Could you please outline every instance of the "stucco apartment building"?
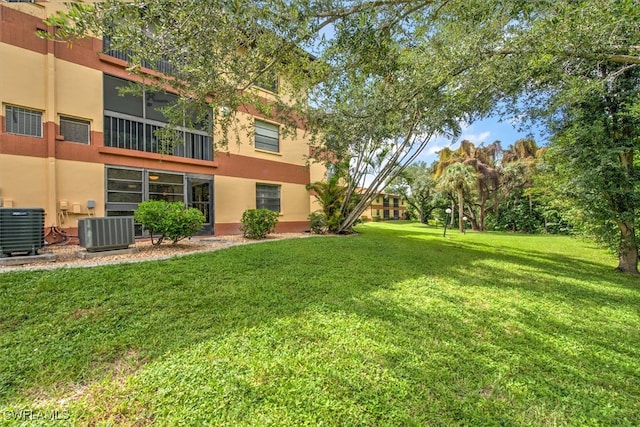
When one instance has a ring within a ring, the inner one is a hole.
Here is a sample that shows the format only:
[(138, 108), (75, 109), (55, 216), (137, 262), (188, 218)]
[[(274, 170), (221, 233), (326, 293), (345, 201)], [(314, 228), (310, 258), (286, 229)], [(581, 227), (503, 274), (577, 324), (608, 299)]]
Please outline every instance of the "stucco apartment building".
[(375, 219), (376, 220), (391, 220), (406, 219), (407, 215), (407, 210), (406, 201), (400, 196), (396, 194), (379, 193), (363, 213), (361, 217), (362, 218), (366, 217), (367, 220)]
[[(62, 1), (15, 2), (0, 2), (0, 206), (41, 208), (45, 210), (45, 227), (57, 226), (74, 234), (78, 219), (90, 216), (112, 216), (131, 215), (141, 201), (152, 199), (181, 201), (202, 211), (207, 219), (203, 234), (238, 234), (241, 215), (247, 208), (266, 207), (280, 212), (279, 232), (308, 230), (308, 214), (318, 208), (304, 185), (323, 178), (324, 170), (321, 166), (308, 166), (309, 144), (300, 131), (296, 138), (282, 138), (280, 124), (258, 114), (241, 113), (241, 119), (254, 126), (256, 136), (240, 135), (241, 145), (230, 144), (226, 152), (215, 152), (208, 129), (184, 130), (185, 143), (170, 155), (161, 153), (153, 131), (167, 121), (156, 108), (171, 100), (172, 93), (118, 96), (118, 87), (136, 78), (126, 72), (126, 62), (120, 53), (108, 49), (108, 40), (88, 38), (70, 46), (41, 39), (35, 34), (38, 29), (50, 31), (41, 20), (64, 6)], [(260, 89), (268, 99), (271, 90)]]

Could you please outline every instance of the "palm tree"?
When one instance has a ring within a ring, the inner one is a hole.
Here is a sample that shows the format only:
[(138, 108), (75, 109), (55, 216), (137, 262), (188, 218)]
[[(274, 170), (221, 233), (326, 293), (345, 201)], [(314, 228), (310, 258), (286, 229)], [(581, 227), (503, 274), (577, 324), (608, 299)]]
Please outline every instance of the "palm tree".
[[(532, 186), (532, 178), (537, 166), (547, 149), (539, 147), (533, 138), (524, 138), (518, 140), (505, 151), (502, 158), (500, 187), (494, 200), (494, 212), (497, 216), (499, 204), (508, 197), (516, 188), (526, 188)], [(533, 210), (532, 198), (529, 192), (529, 209), (531, 214)]]
[(321, 181), (309, 184), (305, 187), (313, 193), (321, 206), (327, 220), (327, 225), (330, 232), (335, 232), (342, 221), (342, 207), (345, 196), (347, 192), (347, 187), (341, 184), (341, 180), (339, 174), (334, 174), (325, 182)]
[(459, 227), (460, 233), (464, 231), (464, 224), (463, 220), (464, 214), (464, 192), (470, 190), (473, 186), (477, 184), (477, 175), (472, 167), (459, 162), (449, 164), (438, 179), (438, 187), (442, 190), (457, 194), (458, 204), (458, 213)]
[(496, 141), (486, 146), (482, 145), (476, 147), (471, 141), (462, 140), (459, 148), (453, 151), (448, 148), (443, 149), (439, 153), (439, 158), (434, 177), (439, 178), (449, 166), (455, 163), (461, 163), (467, 166), (471, 166), (476, 171), (476, 183), (478, 195), (478, 199), (474, 203), (477, 208), (477, 211), (470, 206), (469, 211), (469, 216), (475, 229), (482, 231), (484, 228), (484, 220), (488, 202), (493, 196), (499, 184), (499, 173), (496, 167), (497, 159), (499, 155), (502, 151), (500, 141)]
[(534, 139), (530, 138), (523, 138), (518, 140), (503, 153), (502, 163), (507, 163), (531, 159), (535, 159), (540, 157), (541, 151)]

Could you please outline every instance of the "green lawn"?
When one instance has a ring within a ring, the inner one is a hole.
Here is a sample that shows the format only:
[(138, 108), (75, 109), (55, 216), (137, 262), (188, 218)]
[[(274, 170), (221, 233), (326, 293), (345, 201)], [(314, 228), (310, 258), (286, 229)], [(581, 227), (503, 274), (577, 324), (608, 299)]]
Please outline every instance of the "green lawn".
[(45, 417), (61, 418), (60, 424), (141, 425), (432, 425), (640, 425), (640, 280), (615, 273), (616, 259), (593, 245), (566, 237), (468, 233), (462, 235), (413, 223), (377, 223), (359, 226), (357, 236), (299, 239), (244, 246), (165, 261), (81, 269), (0, 274), (0, 424), (20, 424), (12, 418), (41, 418), (28, 425), (51, 425)]

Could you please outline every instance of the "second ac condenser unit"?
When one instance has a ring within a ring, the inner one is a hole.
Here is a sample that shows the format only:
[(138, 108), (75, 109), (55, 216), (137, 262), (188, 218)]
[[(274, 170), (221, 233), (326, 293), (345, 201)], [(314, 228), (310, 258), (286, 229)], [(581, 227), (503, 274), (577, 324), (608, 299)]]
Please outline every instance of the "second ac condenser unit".
[(125, 249), (135, 242), (134, 221), (133, 217), (107, 217), (101, 218), (95, 217), (80, 219), (78, 222), (78, 229), (79, 245), (85, 248), (90, 252), (96, 252), (121, 249)]

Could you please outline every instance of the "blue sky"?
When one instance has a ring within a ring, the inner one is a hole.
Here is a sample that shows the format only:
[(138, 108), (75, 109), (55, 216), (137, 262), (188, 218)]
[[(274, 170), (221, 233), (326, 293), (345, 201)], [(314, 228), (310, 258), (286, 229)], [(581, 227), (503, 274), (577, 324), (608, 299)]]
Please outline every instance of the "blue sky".
[(539, 146), (546, 146), (546, 139), (537, 128), (533, 127), (528, 130), (518, 130), (515, 125), (508, 121), (501, 121), (497, 118), (490, 117), (485, 119), (477, 121), (469, 125), (463, 125), (460, 137), (454, 140), (450, 138), (439, 137), (435, 138), (429, 142), (425, 150), (419, 156), (415, 161), (423, 161), (430, 164), (438, 158), (437, 154), (442, 148), (449, 147), (453, 149), (457, 148), (462, 140), (468, 140), (477, 145), (484, 143), (489, 144), (496, 140), (500, 140), (504, 149), (519, 139), (524, 137), (533, 136)]

